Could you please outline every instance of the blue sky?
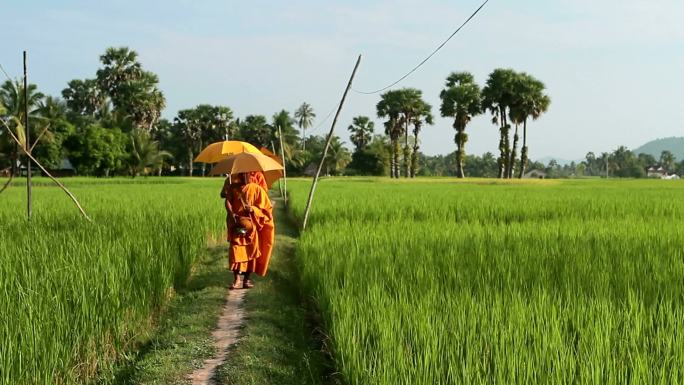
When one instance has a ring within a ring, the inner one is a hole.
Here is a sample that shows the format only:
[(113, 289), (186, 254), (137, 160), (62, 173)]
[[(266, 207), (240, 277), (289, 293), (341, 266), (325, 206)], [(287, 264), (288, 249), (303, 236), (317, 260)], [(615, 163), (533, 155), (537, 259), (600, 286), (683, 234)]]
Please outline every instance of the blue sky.
[[(294, 110), (303, 100), (312, 104), (318, 116), (316, 126), (335, 108), (358, 53), (364, 54), (354, 87), (363, 90), (381, 88), (404, 74), (453, 31), (478, 6), (481, 0), (318, 1), (259, 1), (169, 0), (100, 2), (96, 1), (0, 0), (0, 13), (3, 23), (0, 62), (12, 76), (20, 76), (22, 49), (29, 50), (30, 80), (47, 93), (58, 95), (70, 79), (93, 77), (99, 64), (98, 57), (109, 46), (128, 46), (138, 52), (144, 67), (157, 73), (168, 103), (164, 116), (172, 118), (177, 110), (205, 103), (229, 105), (238, 116), (261, 114), (269, 116), (281, 109)], [(545, 82), (553, 102), (548, 113), (528, 127), (531, 157), (552, 156), (569, 159), (583, 158), (587, 151), (606, 151), (623, 144), (633, 148), (657, 137), (684, 136), (684, 128), (678, 120), (683, 98), (684, 70), (684, 0), (491, 0), (480, 15), (423, 67), (399, 85), (420, 88), (438, 116), (439, 92), (449, 71), (471, 71), (482, 85), (490, 71), (500, 66), (528, 72)], [(469, 125), (468, 153), (496, 152), (498, 132), (488, 116), (479, 116)], [(455, 150), (450, 120), (438, 118), (435, 125), (424, 129), (421, 148), (428, 154), (446, 153)], [(379, 95), (350, 94), (336, 132), (347, 140), (346, 128), (354, 115), (374, 116)], [(330, 118), (314, 132), (320, 134), (329, 129)], [(376, 119), (377, 130), (383, 129), (380, 121)]]

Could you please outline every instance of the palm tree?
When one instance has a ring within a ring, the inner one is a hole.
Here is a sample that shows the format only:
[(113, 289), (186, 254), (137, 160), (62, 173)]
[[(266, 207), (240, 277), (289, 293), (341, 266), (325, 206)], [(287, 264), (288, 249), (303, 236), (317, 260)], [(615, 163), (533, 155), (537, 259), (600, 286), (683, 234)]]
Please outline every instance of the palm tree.
[(399, 90), (400, 94), (401, 111), (402, 135), (404, 136), (403, 159), (402, 168), (404, 172), (404, 177), (408, 179), (410, 172), (410, 159), (411, 149), (409, 145), (409, 126), (414, 116), (417, 112), (419, 102), (421, 99), (421, 91), (413, 88), (404, 88)]
[(391, 150), (390, 173), (392, 178), (399, 178), (400, 174), (399, 161), (399, 156), (400, 148), (399, 139), (404, 131), (403, 122), (401, 118), (402, 110), (403, 96), (401, 90), (391, 90), (381, 95), (381, 99), (376, 106), (377, 114), (378, 118), (388, 118), (384, 124), (385, 128), (385, 133), (389, 136), (391, 144)]
[(360, 151), (365, 148), (372, 139), (373, 134), (374, 130), (374, 122), (371, 121), (369, 117), (365, 116), (358, 116), (353, 118), (352, 124), (348, 126), (348, 131), (351, 133), (350, 138), (352, 142), (356, 147), (356, 151)]
[(420, 100), (411, 121), (413, 125), (413, 134), (414, 138), (413, 145), (413, 149), (411, 154), (410, 171), (410, 177), (413, 178), (416, 176), (418, 167), (419, 138), (418, 140), (419, 134), (424, 124), (432, 125), (434, 119), (431, 112), (432, 106), (424, 101)]
[(348, 149), (344, 146), (344, 142), (340, 141), (340, 137), (333, 136), (328, 150), (325, 162), (326, 170), (326, 174), (333, 175), (340, 175), (344, 169), (351, 161), (351, 155)]
[(521, 153), (520, 166), (518, 173), (518, 179), (523, 177), (528, 161), (528, 149), (526, 141), (527, 135), (527, 123), (529, 118), (536, 120), (547, 111), (551, 102), (550, 97), (544, 93), (545, 89), (545, 84), (526, 73), (520, 73), (517, 78), (515, 99), (511, 107), (510, 114), (511, 119), (516, 125), (516, 130), (514, 138), (513, 152), (510, 159), (511, 164), (515, 161), (515, 150), (518, 140), (517, 133), (519, 124), (523, 124), (523, 140)]
[(126, 96), (126, 88), (129, 83), (138, 79), (143, 75), (142, 65), (137, 61), (138, 56), (136, 52), (126, 47), (118, 47), (120, 48), (109, 47), (99, 58), (104, 67), (97, 71), (97, 81), (100, 88), (109, 94), (115, 106), (118, 106)]
[(514, 91), (513, 86), (517, 75), (516, 72), (510, 69), (495, 69), (489, 76), (485, 86), (482, 90), (482, 109), (489, 110), (492, 115), (492, 123), (498, 124), (500, 132), (500, 137), (499, 146), (500, 156), (498, 160), (499, 172), (499, 178), (503, 178), (507, 176), (509, 167), (510, 147), (510, 140), (509, 136), (510, 126), (507, 119), (509, 114), (509, 109), (513, 100)]
[(306, 139), (305, 131), (312, 126), (313, 119), (316, 117), (312, 107), (308, 103), (304, 102), (296, 111), (294, 115), (297, 121), (297, 124), (302, 132), (302, 150), (305, 150), (305, 137)]
[(161, 176), (161, 171), (165, 158), (171, 157), (170, 152), (159, 150), (159, 143), (152, 139), (149, 132), (140, 129), (136, 129), (131, 132), (131, 152), (130, 165), (131, 173), (133, 177), (137, 176), (141, 174), (147, 175), (149, 166), (155, 169)]
[[(7, 81), (0, 86), (0, 104), (4, 108), (4, 113), (0, 118), (4, 121), (7, 128), (11, 130), (20, 141), (22, 147), (28, 147), (25, 138), (25, 111), (24, 106), (25, 92), (22, 81)], [(29, 124), (33, 128), (32, 131), (36, 131), (37, 125), (31, 123), (39, 121), (38, 111), (40, 102), (44, 98), (44, 94), (38, 92), (36, 84), (29, 84), (26, 94), (27, 99)], [(0, 149), (10, 154), (11, 170), (12, 175), (16, 175), (16, 166), (19, 155), (19, 144), (18, 146), (8, 134), (1, 137)]]
[(202, 130), (198, 123), (194, 109), (186, 109), (184, 110), (180, 110), (174, 120), (174, 125), (176, 126), (182, 137), (182, 141), (186, 146), (188, 153), (188, 176), (193, 177), (193, 160), (195, 151), (201, 150), (201, 138)]
[(464, 178), (465, 143), (467, 142), (468, 137), (465, 131), (467, 125), (473, 117), (482, 112), (482, 104), (480, 90), (479, 86), (475, 83), (473, 75), (467, 72), (453, 72), (447, 78), (445, 88), (441, 91), (440, 96), (442, 102), (440, 110), (442, 116), (454, 118), (453, 126), (456, 131), (455, 140), (457, 147), (457, 177)]

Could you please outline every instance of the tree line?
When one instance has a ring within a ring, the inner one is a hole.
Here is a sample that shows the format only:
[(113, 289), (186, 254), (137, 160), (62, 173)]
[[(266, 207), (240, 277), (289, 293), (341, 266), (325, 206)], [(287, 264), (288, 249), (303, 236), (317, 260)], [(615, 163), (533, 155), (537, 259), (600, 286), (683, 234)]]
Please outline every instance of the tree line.
[[(241, 118), (228, 106), (202, 104), (178, 111), (171, 120), (160, 116), (166, 104), (157, 76), (143, 67), (136, 52), (124, 47), (111, 47), (100, 56), (100, 65), (91, 78), (70, 80), (59, 97), (42, 94), (34, 83), (24, 89), (21, 81), (6, 81), (0, 87), (0, 156), (0, 172), (16, 174), (25, 161), (18, 146), (4, 131), (10, 129), (23, 139), (24, 92), (28, 99), (33, 155), (48, 169), (60, 169), (67, 158), (78, 175), (108, 176), (117, 175), (207, 175), (206, 165), (193, 163), (194, 157), (208, 144), (223, 140), (243, 140), (285, 156), (290, 175), (303, 175), (311, 172), (320, 159), (325, 142), (325, 137), (309, 134), (316, 115), (311, 105), (305, 102), (292, 114), (284, 109), (268, 117), (264, 115), (249, 115)], [(383, 129), (376, 132), (374, 121), (368, 116), (355, 116), (347, 128), (353, 151), (348, 150), (337, 135), (333, 139), (323, 168), (327, 175), (388, 175), (394, 178), (434, 175), (511, 178), (520, 178), (530, 169), (543, 171), (549, 177), (592, 176), (643, 177), (648, 167), (661, 164), (670, 173), (684, 171), (684, 163), (676, 164), (672, 154), (663, 154), (659, 160), (644, 154), (634, 154), (624, 147), (597, 156), (590, 152), (583, 161), (561, 166), (554, 162), (546, 165), (530, 161), (527, 141), (528, 123), (541, 117), (548, 109), (551, 102), (543, 82), (526, 73), (507, 69), (494, 69), (481, 88), (469, 72), (454, 72), (448, 75), (440, 92), (440, 116), (453, 120), (455, 152), (442, 156), (426, 156), (420, 150), (420, 137), (424, 129), (434, 124), (432, 106), (425, 101), (421, 90), (409, 87), (384, 92), (375, 107), (376, 116), (383, 120)], [(498, 154), (470, 155), (466, 153), (467, 128), (473, 117), (488, 113), (499, 132)]]
[[(0, 171), (14, 175), (26, 164), (20, 148), (6, 131), (10, 130), (20, 138), (24, 138), (24, 92), (28, 95), (30, 137), (35, 138), (32, 153), (47, 169), (59, 170), (67, 158), (79, 175), (105, 176), (120, 175), (205, 175), (208, 171), (205, 164), (194, 164), (192, 160), (207, 144), (223, 140), (243, 140), (280, 154), (280, 132), (286, 159), (292, 175), (304, 174), (307, 166), (319, 161), (325, 141), (323, 137), (304, 135), (311, 127), (315, 114), (311, 106), (304, 102), (292, 115), (284, 109), (274, 114), (270, 119), (262, 115), (249, 115), (241, 119), (227, 106), (204, 104), (178, 111), (174, 119), (163, 119), (160, 114), (166, 105), (166, 99), (158, 86), (159, 80), (155, 74), (144, 69), (135, 51), (123, 48), (108, 48), (100, 58), (100, 67), (91, 78), (70, 80), (59, 98), (43, 94), (35, 84), (29, 84), (25, 91), (21, 81), (5, 81), (0, 87), (0, 118), (5, 123), (0, 126)], [(326, 173), (340, 175), (351, 160), (351, 154), (338, 137), (334, 137), (325, 164)]]

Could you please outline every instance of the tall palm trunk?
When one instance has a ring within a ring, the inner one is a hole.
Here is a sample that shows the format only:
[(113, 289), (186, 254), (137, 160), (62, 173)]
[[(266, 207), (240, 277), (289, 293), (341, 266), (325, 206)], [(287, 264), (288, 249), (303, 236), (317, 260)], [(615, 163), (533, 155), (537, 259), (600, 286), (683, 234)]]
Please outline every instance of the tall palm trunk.
[(301, 125), (300, 128), (302, 131), (302, 149), (304, 152), (305, 148), (305, 127), (304, 129)]
[(193, 175), (193, 158), (194, 160), (193, 151), (191, 150), (189, 150), (188, 167), (188, 176), (192, 177)]
[(401, 148), (400, 143), (398, 137), (394, 142), (394, 148), (393, 152), (394, 162), (394, 177), (398, 179), (401, 175), (400, 174), (400, 164), (399, 159)]
[(456, 155), (457, 159), (457, 178), (465, 178), (464, 172), (464, 168), (465, 148), (464, 150), (465, 142), (465, 134), (464, 132), (465, 126), (459, 123), (455, 123), (455, 127), (457, 131), (456, 137), (457, 151)]
[(403, 163), (404, 177), (407, 178), (410, 176), (410, 158), (411, 152), (408, 139), (409, 135), (408, 134), (409, 121), (407, 117), (404, 127), (404, 138), (405, 140), (403, 154)]
[(500, 129), (500, 136), (499, 147), (500, 155), (497, 161), (498, 165), (498, 178), (502, 179), (505, 177), (506, 165), (506, 158), (507, 156), (506, 145), (507, 129), (503, 125)]
[(500, 136), (499, 147), (500, 155), (497, 161), (498, 165), (498, 178), (505, 178), (507, 171), (508, 147), (509, 149), (508, 140), (508, 129), (506, 119), (506, 112), (505, 107), (499, 107), (500, 127)]
[(520, 179), (522, 178), (525, 172), (526, 166), (527, 165), (528, 149), (526, 143), (526, 127), (527, 119), (525, 118), (523, 122), (523, 140), (521, 154), (520, 171), (519, 169), (518, 178)]
[(416, 125), (414, 131), (414, 141), (413, 150), (411, 156), (411, 178), (415, 178), (415, 177), (417, 173), (417, 164), (418, 158), (417, 160), (419, 146), (418, 137), (419, 130), (419, 126)]
[(513, 145), (510, 152), (507, 178), (512, 178), (514, 172), (516, 157), (517, 159), (517, 147), (519, 139), (518, 131), (519, 127), (519, 123), (516, 123), (513, 141)]

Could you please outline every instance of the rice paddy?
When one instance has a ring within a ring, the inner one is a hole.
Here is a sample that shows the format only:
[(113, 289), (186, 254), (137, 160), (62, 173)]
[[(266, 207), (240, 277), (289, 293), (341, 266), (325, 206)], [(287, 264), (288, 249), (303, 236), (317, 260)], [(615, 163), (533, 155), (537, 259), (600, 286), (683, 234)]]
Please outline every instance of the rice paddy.
[[(402, 181), (359, 178), (322, 180), (318, 190), (308, 228), (299, 240), (296, 260), (304, 287), (317, 303), (335, 366), (345, 384), (684, 384), (684, 183), (677, 181), (512, 181), (474, 180), (462, 183), (449, 179)], [(131, 349), (154, 327), (153, 320), (175, 288), (183, 287), (208, 236), (217, 236), (223, 229), (223, 208), (217, 193), (220, 179), (118, 179), (103, 181), (85, 178), (67, 180), (95, 223), (85, 223), (60, 190), (50, 187), (36, 187), (33, 221), (26, 223), (24, 189), (14, 186), (0, 196), (0, 384), (61, 384), (106, 383), (117, 358)], [(311, 182), (298, 179), (290, 182), (292, 215), (300, 219)]]
[(93, 178), (66, 180), (95, 223), (86, 223), (62, 191), (52, 187), (34, 188), (34, 217), (29, 224), (25, 218), (25, 189), (14, 186), (0, 195), (0, 384), (83, 384), (96, 379), (105, 384), (115, 360), (134, 346), (152, 327), (153, 315), (161, 309), (175, 288), (182, 287), (189, 275), (196, 257), (206, 245), (207, 237), (223, 230), (225, 216), (218, 193), (222, 181), (215, 179), (189, 182), (181, 179), (115, 179), (104, 183)]
[[(319, 187), (308, 227), (300, 239), (297, 256), (303, 282), (318, 304), (335, 364), (347, 384), (684, 384), (684, 183), (657, 181), (529, 181), (512, 183), (477, 180), (464, 183), (446, 179), (391, 182), (386, 180), (357, 179), (353, 180), (324, 180)], [(290, 182), (292, 211), (300, 219), (310, 183)]]

